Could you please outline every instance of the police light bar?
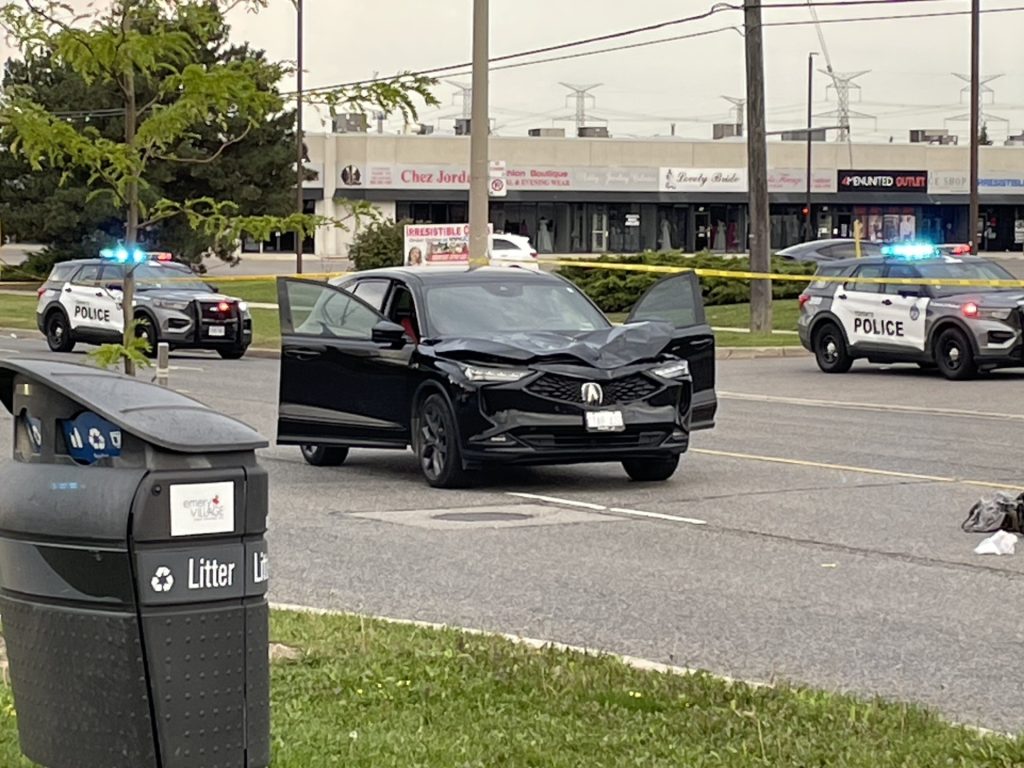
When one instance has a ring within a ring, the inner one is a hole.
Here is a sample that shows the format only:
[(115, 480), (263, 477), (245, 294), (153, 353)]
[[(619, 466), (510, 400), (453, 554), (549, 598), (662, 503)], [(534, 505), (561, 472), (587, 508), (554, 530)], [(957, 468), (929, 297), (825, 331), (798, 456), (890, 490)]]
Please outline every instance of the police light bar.
[(936, 249), (932, 244), (922, 243), (900, 243), (886, 245), (882, 247), (882, 253), (886, 256), (891, 256), (908, 259), (919, 259), (928, 258), (936, 255)]
[(108, 248), (100, 251), (100, 256), (102, 259), (115, 261), (119, 263), (133, 263), (138, 264), (148, 259), (146, 252), (136, 246), (129, 250), (123, 246), (119, 246), (115, 248)]

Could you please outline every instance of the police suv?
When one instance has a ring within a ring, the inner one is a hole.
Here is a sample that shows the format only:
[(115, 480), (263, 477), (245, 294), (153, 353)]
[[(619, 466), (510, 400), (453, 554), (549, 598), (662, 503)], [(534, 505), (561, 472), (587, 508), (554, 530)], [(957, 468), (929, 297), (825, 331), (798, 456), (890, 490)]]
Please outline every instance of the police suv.
[[(999, 265), (971, 256), (944, 256), (932, 247), (887, 249), (887, 255), (822, 263), (816, 274), (817, 279), (800, 295), (799, 334), (802, 345), (814, 354), (819, 368), (826, 373), (848, 372), (855, 358), (863, 358), (873, 363), (913, 362), (925, 368), (937, 368), (947, 379), (962, 380), (995, 368), (1024, 366), (1024, 340), (1021, 333), (1024, 314), (1024, 288), (914, 284), (912, 280), (1011, 281), (1016, 279)], [(900, 278), (905, 284), (871, 283), (871, 279)]]
[(127, 270), (133, 268), (136, 282), (133, 316), (140, 321), (138, 335), (148, 340), (153, 355), (159, 342), (167, 342), (172, 348), (215, 349), (224, 359), (240, 359), (252, 342), (252, 321), (246, 302), (218, 294), (215, 289), (199, 280), (183, 265), (155, 260), (146, 260), (137, 264), (105, 259), (87, 259), (57, 263), (38, 293), (37, 322), (52, 351), (70, 352), (77, 343), (101, 344), (121, 341), (123, 332), (122, 289)]

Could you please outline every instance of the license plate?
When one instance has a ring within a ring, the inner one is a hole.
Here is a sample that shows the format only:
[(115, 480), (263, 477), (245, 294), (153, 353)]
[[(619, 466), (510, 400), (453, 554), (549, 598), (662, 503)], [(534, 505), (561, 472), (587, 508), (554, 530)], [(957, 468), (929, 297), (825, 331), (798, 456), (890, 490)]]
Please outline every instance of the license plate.
[(621, 431), (625, 429), (622, 412), (615, 410), (607, 411), (589, 411), (585, 413), (585, 424), (588, 431), (604, 432)]
[(212, 337), (226, 337), (226, 328), (223, 326), (211, 326), (209, 329), (209, 335)]

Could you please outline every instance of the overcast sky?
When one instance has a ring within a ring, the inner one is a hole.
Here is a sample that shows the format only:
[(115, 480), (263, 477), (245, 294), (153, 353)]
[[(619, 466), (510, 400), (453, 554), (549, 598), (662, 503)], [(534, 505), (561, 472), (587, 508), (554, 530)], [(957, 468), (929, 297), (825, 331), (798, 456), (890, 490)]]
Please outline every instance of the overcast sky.
[[(554, 118), (574, 112), (559, 81), (581, 84), (603, 83), (594, 92), (593, 116), (606, 118), (613, 135), (667, 135), (674, 121), (679, 135), (710, 139), (710, 122), (728, 122), (731, 107), (721, 96), (744, 96), (744, 41), (736, 31), (728, 30), (707, 36), (492, 73), (491, 112), (500, 134), (523, 135), (529, 127), (550, 127)], [(872, 70), (859, 79), (861, 103), (852, 107), (879, 120), (854, 120), (854, 138), (906, 141), (907, 128), (946, 128), (966, 134), (967, 122), (946, 122), (968, 108), (953, 71), (969, 73), (969, 16), (823, 24), (822, 31), (834, 71)], [(471, 58), (471, 0), (305, 0), (307, 85), (314, 86), (465, 62)], [(491, 0), (491, 54), (498, 56), (701, 13), (713, 6), (711, 0)], [(990, 121), (990, 133), (999, 139), (1024, 130), (1024, 0), (984, 0), (984, 10), (1019, 7), (1021, 12), (984, 14), (982, 22), (982, 73), (1004, 75), (992, 83), (995, 100), (990, 112), (1011, 122)], [(766, 88), (770, 128), (800, 127), (805, 120), (807, 52), (823, 51), (814, 25), (767, 28), (765, 32)], [(235, 33), (279, 58), (295, 58), (294, 11), (290, 0), (272, 0), (270, 8), (256, 16), (238, 13), (233, 19)], [(929, 0), (871, 5), (852, 3), (816, 9), (821, 21), (968, 10), (970, 0)], [(743, 24), (741, 12), (729, 10), (700, 21), (574, 50), (591, 50)], [(436, 91), (443, 108), (422, 112), (421, 120), (448, 132), (461, 107), (457, 89), (443, 82)], [(808, 8), (764, 9), (764, 22), (810, 22)], [(815, 75), (815, 112), (826, 112), (836, 107), (825, 75)], [(792, 4), (793, 0), (764, 0), (768, 3)]]

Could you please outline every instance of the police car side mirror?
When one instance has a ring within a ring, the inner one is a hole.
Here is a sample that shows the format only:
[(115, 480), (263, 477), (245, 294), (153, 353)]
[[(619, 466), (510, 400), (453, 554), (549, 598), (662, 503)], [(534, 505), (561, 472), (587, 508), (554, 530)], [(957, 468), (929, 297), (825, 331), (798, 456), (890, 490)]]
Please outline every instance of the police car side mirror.
[(910, 289), (908, 290), (899, 290), (898, 292), (901, 297), (906, 298), (917, 298), (921, 296), (921, 291), (914, 289)]
[(213, 293), (219, 293), (219, 287), (211, 285), (209, 287)]
[(119, 291), (117, 292), (123, 291), (122, 285), (118, 283), (109, 283), (104, 287), (109, 291)]

